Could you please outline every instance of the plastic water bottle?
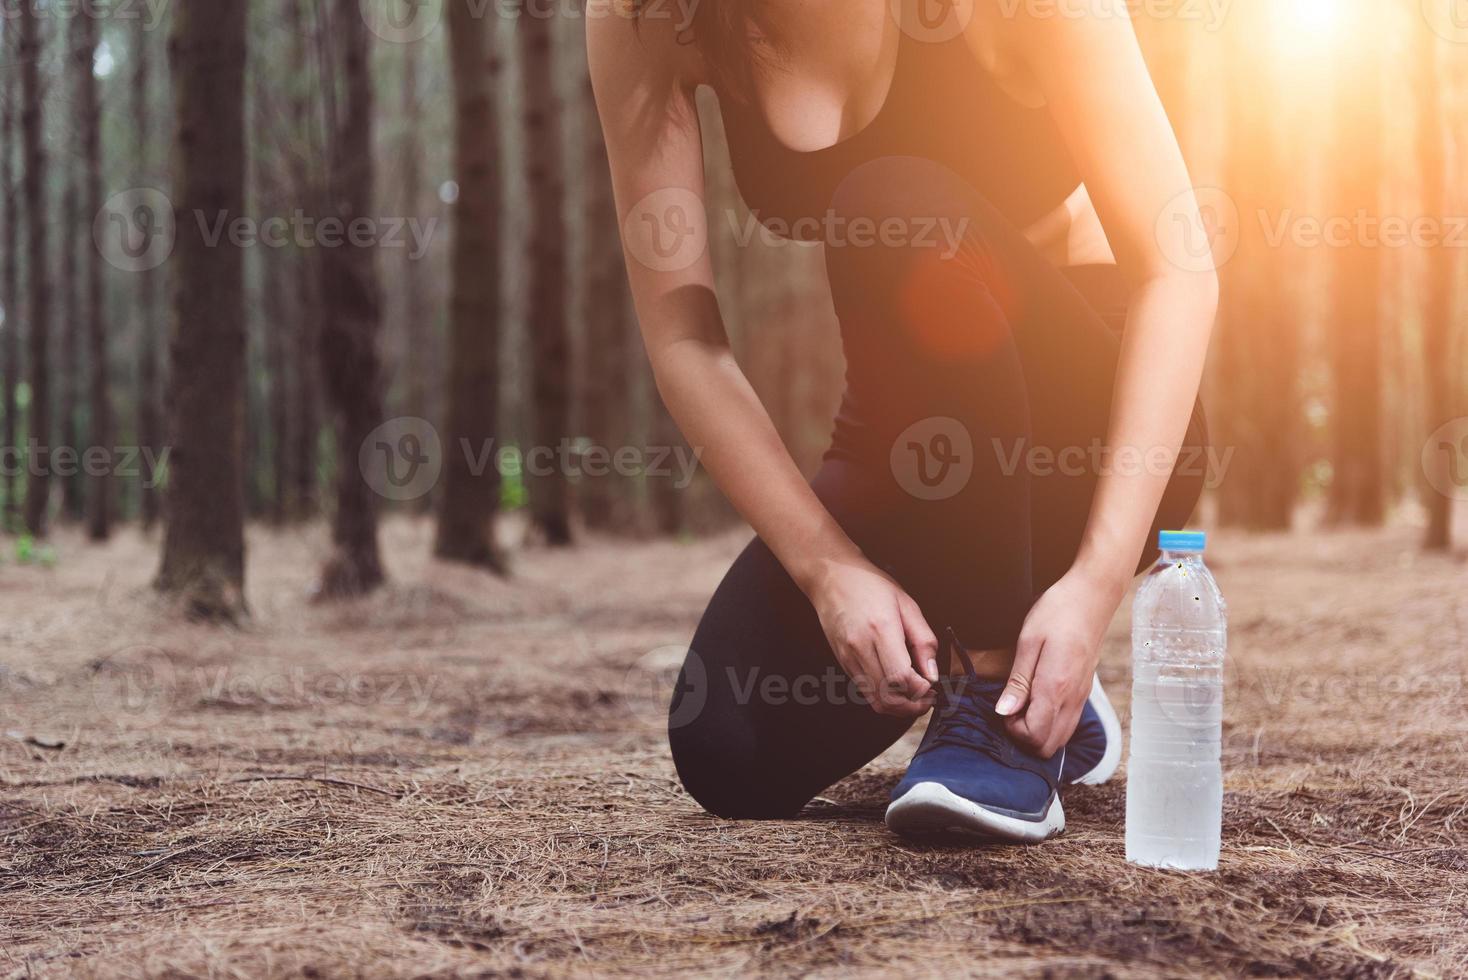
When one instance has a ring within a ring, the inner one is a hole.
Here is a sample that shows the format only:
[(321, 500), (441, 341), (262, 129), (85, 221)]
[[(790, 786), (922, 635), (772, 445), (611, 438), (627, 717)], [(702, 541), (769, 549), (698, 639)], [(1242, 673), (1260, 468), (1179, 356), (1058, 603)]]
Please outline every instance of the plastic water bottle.
[(1209, 871), (1217, 867), (1220, 848), (1222, 805), (1221, 741), (1224, 657), (1226, 646), (1226, 603), (1202, 557), (1207, 537), (1201, 532), (1162, 531), (1158, 539), (1162, 556), (1139, 587), (1133, 606), (1133, 685), (1130, 751), (1127, 776), (1126, 860), (1146, 866)]

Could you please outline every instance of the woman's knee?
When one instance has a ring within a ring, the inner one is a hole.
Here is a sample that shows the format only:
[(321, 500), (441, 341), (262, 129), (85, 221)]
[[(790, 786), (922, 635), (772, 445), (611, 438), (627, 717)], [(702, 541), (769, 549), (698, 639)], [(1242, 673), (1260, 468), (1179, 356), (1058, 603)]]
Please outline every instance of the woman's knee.
[(700, 806), (712, 815), (727, 819), (748, 820), (786, 819), (795, 816), (811, 798), (783, 787), (774, 767), (761, 764), (752, 744), (736, 732), (695, 724), (669, 728), (669, 740), (676, 769), (683, 787)]

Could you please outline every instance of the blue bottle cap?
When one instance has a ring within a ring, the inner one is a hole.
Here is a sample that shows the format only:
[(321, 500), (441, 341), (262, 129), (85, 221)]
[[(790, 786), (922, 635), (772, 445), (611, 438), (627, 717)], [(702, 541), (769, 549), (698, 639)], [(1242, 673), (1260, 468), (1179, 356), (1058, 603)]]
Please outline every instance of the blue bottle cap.
[(1159, 532), (1158, 546), (1161, 550), (1181, 552), (1203, 552), (1206, 545), (1206, 533), (1201, 531), (1174, 531), (1164, 530)]

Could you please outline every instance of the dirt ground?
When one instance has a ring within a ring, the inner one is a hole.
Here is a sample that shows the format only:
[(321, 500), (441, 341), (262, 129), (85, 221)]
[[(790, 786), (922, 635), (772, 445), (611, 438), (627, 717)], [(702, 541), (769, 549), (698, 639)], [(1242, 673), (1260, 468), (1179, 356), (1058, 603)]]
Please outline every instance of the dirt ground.
[[(170, 620), (146, 589), (157, 547), (132, 530), (101, 550), (62, 533), (53, 567), (0, 563), (0, 976), (392, 976), (731, 973), (996, 974), (1045, 977), (1323, 974), (1339, 977), (1468, 976), (1468, 563), (1417, 555), (1408, 531), (1293, 538), (1220, 537), (1209, 554), (1233, 608), (1225, 740), (1225, 840), (1220, 872), (1194, 875), (1136, 869), (1123, 862), (1123, 781), (1066, 794), (1067, 834), (1040, 847), (965, 849), (909, 846), (884, 830), (881, 809), (916, 736), (788, 821), (745, 825), (705, 816), (678, 787), (659, 727), (667, 672), (742, 536), (690, 543), (594, 543), (571, 553), (525, 553), (508, 583), (428, 560), (428, 524), (396, 518), (383, 531), (393, 585), (366, 601), (324, 609), (306, 601), (325, 534), (251, 531), (251, 626), (223, 631)], [(1127, 615), (1109, 632), (1101, 673), (1124, 715), (1128, 697)]]

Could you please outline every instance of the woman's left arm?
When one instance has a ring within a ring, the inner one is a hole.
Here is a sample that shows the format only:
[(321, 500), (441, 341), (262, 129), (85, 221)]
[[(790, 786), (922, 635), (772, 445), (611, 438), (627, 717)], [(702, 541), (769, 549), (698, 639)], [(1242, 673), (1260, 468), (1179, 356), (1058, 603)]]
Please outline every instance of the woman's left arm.
[(1117, 373), (1108, 437), (1109, 464), (1100, 475), (1083, 539), (1073, 566), (1032, 608), (1019, 637), (1012, 674), (1000, 705), (1012, 735), (1048, 759), (1070, 739), (1090, 690), (1102, 637), (1133, 576), (1183, 441), (1199, 387), (1218, 300), (1217, 277), (1210, 256), (1197, 254), (1204, 228), (1181, 151), (1151, 80), (1123, 4), (1118, 13), (1022, 14), (1008, 26), (1016, 49), (1042, 89), (1093, 200), (1119, 266), (1130, 287), (1130, 304)]

